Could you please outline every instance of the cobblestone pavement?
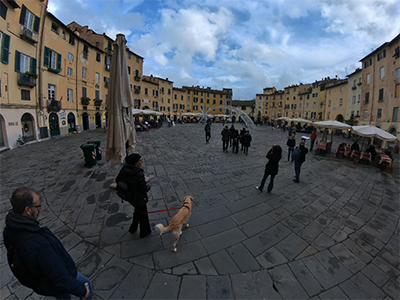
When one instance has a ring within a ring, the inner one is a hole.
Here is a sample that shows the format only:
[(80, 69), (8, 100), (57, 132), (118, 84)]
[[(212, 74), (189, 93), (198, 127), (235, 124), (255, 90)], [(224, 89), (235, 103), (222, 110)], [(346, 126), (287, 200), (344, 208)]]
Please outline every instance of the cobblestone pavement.
[[(354, 164), (346, 158), (336, 158), (331, 154), (319, 156), (309, 153), (302, 169), (299, 184), (293, 183), (294, 165), (286, 160), (286, 133), (263, 126), (251, 130), (253, 140), (248, 155), (223, 152), (220, 135), (222, 124), (213, 124), (210, 144), (205, 143), (203, 124), (185, 124), (138, 133), (139, 143), (136, 150), (144, 156), (144, 167), (146, 174), (152, 177), (148, 210), (153, 211), (176, 207), (181, 204), (185, 195), (193, 195), (194, 199), (190, 227), (184, 230), (177, 247), (177, 254), (172, 252), (173, 236), (169, 233), (159, 236), (154, 229), (150, 236), (140, 239), (138, 233), (128, 234), (133, 209), (129, 204), (123, 203), (109, 187), (121, 167), (101, 160), (93, 168), (85, 168), (80, 145), (91, 140), (101, 140), (103, 152), (105, 148), (105, 133), (101, 130), (90, 131), (33, 144), (0, 154), (1, 164), (1, 223), (10, 207), (9, 195), (17, 187), (22, 185), (34, 187), (44, 194), (40, 223), (50, 228), (61, 240), (76, 262), (80, 272), (92, 280), (95, 299), (341, 299), (399, 299), (399, 156), (395, 155), (394, 173), (379, 172), (376, 165)], [(6, 262), (5, 248), (1, 240), (1, 299), (43, 299), (20, 284), (12, 275)], [(260, 193), (254, 188), (260, 183), (266, 162), (265, 153), (274, 144), (279, 144), (285, 149), (273, 191)], [(169, 211), (150, 214), (152, 229), (158, 223), (166, 224), (177, 211)], [(343, 139), (334, 135), (334, 150)]]

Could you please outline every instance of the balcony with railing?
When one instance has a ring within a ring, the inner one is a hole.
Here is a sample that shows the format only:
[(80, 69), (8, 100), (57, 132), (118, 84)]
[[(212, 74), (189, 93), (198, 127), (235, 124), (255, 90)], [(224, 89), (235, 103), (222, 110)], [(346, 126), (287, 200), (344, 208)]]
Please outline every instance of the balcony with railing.
[(134, 76), (134, 80), (140, 82), (141, 78), (140, 76), (136, 75)]
[(37, 43), (38, 41), (38, 34), (30, 29), (24, 26), (25, 27), (22, 27), (21, 35), (20, 33), (21, 38), (33, 44)]
[(134, 89), (134, 93), (137, 94), (141, 93), (140, 92), (140, 87), (135, 87)]
[(49, 101), (48, 99), (48, 104), (47, 108), (48, 112), (52, 111), (53, 112), (58, 112), (60, 111), (62, 107), (61, 105), (61, 101), (56, 100), (54, 99), (50, 99)]
[(94, 99), (94, 105), (97, 106), (101, 106), (103, 100), (99, 99)]
[(19, 73), (17, 81), (18, 85), (23, 86), (28, 86), (32, 87), (36, 86), (36, 81), (37, 75), (32, 73)]

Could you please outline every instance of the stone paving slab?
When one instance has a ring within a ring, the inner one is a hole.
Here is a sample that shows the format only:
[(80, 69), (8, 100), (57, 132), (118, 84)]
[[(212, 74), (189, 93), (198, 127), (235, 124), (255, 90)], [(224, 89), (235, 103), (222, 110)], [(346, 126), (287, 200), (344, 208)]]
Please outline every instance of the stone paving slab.
[[(93, 168), (85, 168), (80, 145), (90, 140), (100, 140), (105, 155), (105, 134), (103, 130), (95, 130), (44, 141), (0, 154), (0, 220), (4, 223), (6, 214), (10, 208), (9, 195), (17, 186), (30, 185), (42, 193), (42, 208), (39, 221), (55, 233), (75, 260), (79, 271), (92, 280), (95, 299), (337, 299), (397, 299), (399, 295), (400, 272), (399, 253), (399, 223), (400, 201), (399, 156), (395, 154), (393, 173), (377, 172), (377, 163), (353, 165), (350, 159), (338, 158), (331, 154), (319, 155), (309, 153), (302, 167), (301, 182), (293, 185), (293, 163), (287, 162), (286, 133), (263, 126), (250, 130), (253, 138), (248, 156), (222, 152), (220, 138), (221, 124), (212, 124), (212, 138), (209, 144), (205, 143), (203, 124), (186, 124), (138, 133), (137, 151), (144, 156), (144, 172), (151, 177), (148, 208), (150, 212), (180, 206), (186, 194), (195, 196), (189, 228), (185, 228), (177, 246), (177, 253), (172, 252), (173, 237), (169, 232), (161, 236), (153, 229), (157, 223), (167, 224), (177, 211), (154, 212), (148, 216), (154, 232), (141, 240), (139, 233), (131, 234), (127, 232), (131, 221), (133, 209), (127, 202), (122, 203), (114, 191), (108, 189), (122, 166), (100, 160)], [(0, 241), (0, 299), (53, 299), (34, 294), (30, 289), (23, 287), (12, 275), (7, 265), (4, 244)], [(266, 151), (273, 144), (281, 144), (284, 154), (272, 192), (257, 192), (255, 188), (262, 178), (266, 161)], [(352, 143), (348, 140), (334, 135), (333, 149), (341, 142)]]

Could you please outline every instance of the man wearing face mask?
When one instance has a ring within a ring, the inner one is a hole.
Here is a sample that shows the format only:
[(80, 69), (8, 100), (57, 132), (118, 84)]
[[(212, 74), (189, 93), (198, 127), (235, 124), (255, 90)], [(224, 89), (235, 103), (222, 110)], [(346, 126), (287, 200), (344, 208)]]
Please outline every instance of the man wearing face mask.
[(71, 294), (89, 300), (92, 298), (92, 286), (90, 280), (78, 272), (74, 262), (71, 257), (57, 238), (48, 228), (39, 226), (38, 217), (42, 206), (40, 197), (38, 192), (33, 189), (25, 187), (20, 187), (13, 192), (10, 200), (12, 207), (6, 217), (6, 226), (3, 232), (4, 244), (7, 250), (7, 257), (11, 269), (19, 281), (24, 285), (32, 289), (36, 294), (47, 296), (53, 296), (59, 299), (71, 299)]

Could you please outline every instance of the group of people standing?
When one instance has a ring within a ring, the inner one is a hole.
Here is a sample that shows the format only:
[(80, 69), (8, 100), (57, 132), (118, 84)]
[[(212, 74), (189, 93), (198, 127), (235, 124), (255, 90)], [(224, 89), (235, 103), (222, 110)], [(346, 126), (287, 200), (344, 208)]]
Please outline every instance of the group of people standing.
[[(228, 152), (229, 147), (232, 147), (232, 152), (237, 154), (239, 151), (239, 143), (241, 146), (241, 151), (246, 155), (248, 155), (248, 150), (251, 144), (252, 136), (251, 138), (250, 132), (243, 127), (240, 132), (235, 128), (233, 123), (230, 128), (226, 124), (221, 132), (223, 149), (223, 152)], [(207, 121), (204, 128), (205, 132), (206, 143), (209, 143), (211, 136), (211, 122)]]
[(232, 152), (237, 154), (238, 153), (239, 145), (240, 142), (241, 146), (241, 151), (246, 155), (248, 155), (248, 150), (250, 146), (252, 138), (249, 131), (244, 128), (240, 132), (236, 129), (232, 123), (231, 129), (227, 127), (229, 126), (225, 126), (223, 130), (221, 132), (222, 139), (223, 149), (224, 152), (228, 152), (228, 148), (232, 146)]

